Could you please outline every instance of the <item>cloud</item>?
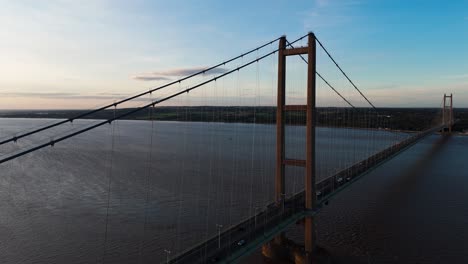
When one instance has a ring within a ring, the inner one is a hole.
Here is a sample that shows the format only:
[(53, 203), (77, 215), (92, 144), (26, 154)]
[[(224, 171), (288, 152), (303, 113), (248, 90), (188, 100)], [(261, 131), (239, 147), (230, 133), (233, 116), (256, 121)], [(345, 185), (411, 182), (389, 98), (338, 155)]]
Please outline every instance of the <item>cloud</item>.
[(132, 79), (142, 81), (169, 81), (172, 79), (163, 76), (159, 76), (152, 74), (140, 74), (142, 75), (137, 75), (132, 77)]
[[(121, 98), (132, 96), (128, 94), (109, 93), (89, 94), (70, 93), (56, 92), (40, 92), (42, 93), (35, 92), (0, 92), (0, 96), (4, 98), (24, 98), (47, 99), (51, 99), (70, 100), (68, 99), (77, 100), (113, 100)], [(142, 102), (148, 99), (142, 98), (141, 97)], [(139, 98), (135, 100), (140, 100)]]
[[(208, 69), (210, 67), (192, 67), (190, 68), (177, 68), (165, 71), (157, 71), (153, 72), (154, 75), (165, 76), (185, 76), (197, 73)], [(223, 68), (215, 68), (206, 72), (206, 73), (215, 74), (221, 74), (227, 72), (227, 69)]]
[(330, 28), (339, 27), (351, 23), (355, 18), (352, 11), (355, 7), (361, 4), (361, 1), (349, 0), (343, 0), (339, 1), (333, 0), (315, 0), (313, 3), (312, 8), (302, 14), (304, 15), (303, 23), (306, 30), (328, 29)]
[(375, 90), (390, 90), (396, 88), (400, 87), (399, 86), (395, 84), (379, 84), (381, 85), (376, 85), (372, 86), (372, 89)]
[(324, 6), (328, 5), (330, 1), (328, 0), (316, 0), (315, 3), (319, 6)]
[(468, 102), (468, 96), (465, 91), (468, 84), (467, 82), (458, 82), (460, 83), (448, 84), (442, 87), (438, 84), (428, 85), (408, 85), (402, 84), (386, 89), (374, 89), (370, 88), (364, 90), (365, 95), (378, 106), (393, 107), (431, 107), (435, 108), (440, 106), (444, 93), (450, 94), (453, 93), (455, 102), (454, 107), (467, 107), (468, 105), (464, 102)]
[(464, 79), (468, 78), (468, 73), (466, 74), (458, 74), (450, 75), (442, 76), (446, 79)]
[(0, 92), (1, 97), (25, 97), (46, 98), (56, 98), (61, 99), (71, 97), (78, 96), (78, 94), (74, 93), (52, 92), (40, 93), (34, 92)]
[(168, 81), (172, 79), (168, 77), (179, 77), (191, 75), (199, 72), (206, 71), (207, 74), (223, 74), (229, 70), (225, 68), (215, 68), (207, 71), (208, 67), (190, 67), (188, 68), (177, 68), (164, 71), (156, 71), (149, 73), (137, 75), (131, 78), (135, 80), (146, 81)]

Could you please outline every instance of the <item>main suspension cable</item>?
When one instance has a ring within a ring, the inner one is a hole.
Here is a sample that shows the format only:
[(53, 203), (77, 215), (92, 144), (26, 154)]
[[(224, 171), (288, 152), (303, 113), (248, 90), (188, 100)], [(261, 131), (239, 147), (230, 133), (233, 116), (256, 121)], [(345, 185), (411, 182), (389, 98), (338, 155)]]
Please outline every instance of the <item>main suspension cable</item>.
[[(181, 91), (152, 102), (119, 115), (104, 121), (97, 123), (93, 125), (74, 132), (51, 141), (31, 148), (12, 155), (4, 158), (0, 159), (0, 164), (46, 147), (49, 146), (54, 146), (55, 144), (91, 130), (104, 125), (109, 124), (116, 120), (121, 119), (130, 115), (136, 113), (149, 107), (151, 107), (171, 99), (185, 93), (188, 93), (193, 90), (206, 84), (210, 83), (242, 69), (250, 65), (266, 58), (274, 54), (280, 50), (278, 48), (262, 56), (248, 62), (238, 67), (203, 82), (191, 87)], [(308, 35), (306, 35), (298, 39), (302, 39)]]
[[(325, 82), (335, 93), (339, 96), (349, 105), (354, 109), (355, 109), (355, 106), (351, 104), (348, 100), (335, 89), (323, 76), (316, 71), (317, 76)], [(300, 54), (299, 55), (303, 61), (307, 64), (308, 64), (307, 60)], [(292, 48), (294, 48), (293, 44), (286, 40), (288, 46), (289, 46)]]
[(182, 78), (163, 85), (118, 101), (104, 106), (72, 117), (49, 125), (35, 129), (31, 131), (5, 139), (5, 140), (0, 141), (0, 145), (2, 145), (11, 142), (15, 142), (19, 139), (41, 132), (60, 125), (79, 119), (104, 110), (113, 107), (140, 97), (154, 92), (189, 79), (219, 67), (243, 57), (261, 49), (279, 40), (281, 38), (276, 38), (276, 39), (255, 48), (230, 59), (225, 61)]
[(377, 108), (372, 103), (360, 90), (352, 81), (348, 76), (342, 69), (335, 60), (324, 46), (315, 35), (315, 38), (316, 40), (329, 57), (341, 72), (352, 85), (360, 94), (372, 107), (373, 109), (377, 111)]

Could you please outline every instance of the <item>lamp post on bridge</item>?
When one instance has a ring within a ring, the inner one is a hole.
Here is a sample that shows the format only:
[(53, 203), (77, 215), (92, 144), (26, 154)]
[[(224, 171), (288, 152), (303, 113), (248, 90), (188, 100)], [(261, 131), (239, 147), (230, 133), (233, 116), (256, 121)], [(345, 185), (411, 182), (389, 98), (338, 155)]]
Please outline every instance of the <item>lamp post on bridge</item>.
[(169, 262), (169, 256), (171, 253), (172, 252), (166, 249), (164, 249), (164, 251), (166, 254), (166, 264), (170, 263)]
[(285, 203), (286, 195), (287, 194), (283, 193), (281, 195), (281, 202), (282, 210), (282, 214), (284, 214), (285, 210)]
[(256, 230), (257, 222), (257, 210), (260, 208), (257, 206), (255, 206), (254, 217), (254, 227)]
[(218, 250), (221, 246), (221, 240), (220, 236), (221, 232), (221, 229), (223, 226), (224, 225), (216, 224), (216, 226), (218, 229)]

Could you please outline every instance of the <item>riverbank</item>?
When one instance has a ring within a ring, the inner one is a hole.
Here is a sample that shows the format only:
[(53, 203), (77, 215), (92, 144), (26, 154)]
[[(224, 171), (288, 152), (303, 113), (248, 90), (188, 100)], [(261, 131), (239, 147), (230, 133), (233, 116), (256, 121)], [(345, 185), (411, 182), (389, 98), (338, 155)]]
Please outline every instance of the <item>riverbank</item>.
[[(359, 108), (355, 109), (331, 107), (318, 107), (317, 112), (317, 125), (329, 127), (374, 129), (407, 132), (422, 131), (441, 121), (434, 119), (440, 110), (435, 108), (382, 108), (377, 112), (368, 108)], [(125, 116), (125, 120), (149, 120), (205, 122), (244, 123), (271, 124), (276, 122), (276, 107), (264, 106), (260, 107), (242, 106), (195, 106), (189, 107), (179, 106), (155, 107), (152, 111), (146, 110)], [(84, 114), (88, 110), (5, 110), (0, 112), (0, 118), (26, 118), (67, 119)], [(133, 110), (136, 108), (122, 108), (105, 110), (85, 116), (84, 119), (107, 119)], [(468, 109), (454, 109), (455, 118), (459, 120), (452, 130), (462, 132), (468, 130)], [(292, 125), (305, 124), (305, 113), (292, 111), (286, 113), (286, 125)]]

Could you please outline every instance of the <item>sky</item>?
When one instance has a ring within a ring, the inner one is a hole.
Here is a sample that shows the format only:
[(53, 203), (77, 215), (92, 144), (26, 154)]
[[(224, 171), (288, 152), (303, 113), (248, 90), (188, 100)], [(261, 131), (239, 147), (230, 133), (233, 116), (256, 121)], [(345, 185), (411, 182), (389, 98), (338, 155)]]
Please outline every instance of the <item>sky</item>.
[[(468, 0), (443, 1), (357, 0), (257, 1), (173, 0), (169, 1), (71, 0), (0, 0), (0, 109), (67, 109), (89, 108), (157, 86), (197, 69), (212, 65), (283, 35), (292, 40), (312, 30), (332, 53), (335, 58), (356, 84), (378, 107), (439, 107), (444, 93), (454, 93), (454, 107), (468, 107)], [(339, 81), (336, 88), (350, 91), (345, 82)], [(319, 63), (316, 70), (323, 69)]]

